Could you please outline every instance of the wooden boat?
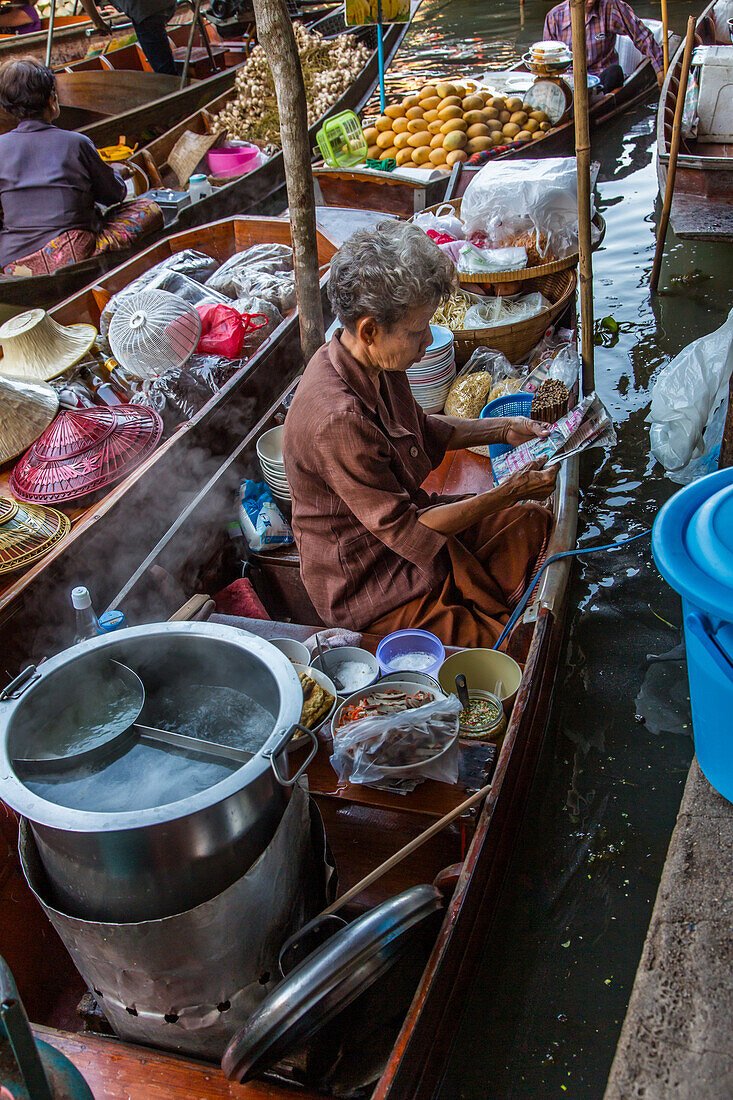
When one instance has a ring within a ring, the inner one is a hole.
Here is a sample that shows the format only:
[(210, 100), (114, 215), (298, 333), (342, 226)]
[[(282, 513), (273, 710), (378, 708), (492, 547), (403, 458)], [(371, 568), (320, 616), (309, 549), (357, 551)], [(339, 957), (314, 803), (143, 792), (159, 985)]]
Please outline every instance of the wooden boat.
[[(64, 594), (73, 575), (88, 575), (95, 570), (97, 532), (106, 531), (109, 538), (114, 530), (120, 554), (136, 551), (140, 536), (135, 517), (145, 514), (145, 530), (150, 536), (149, 548), (175, 516), (180, 497), (190, 493), (192, 478), (186, 472), (186, 451), (216, 455), (226, 442), (242, 438), (282, 388), (274, 364), (288, 363), (293, 375), (301, 368), (297, 315), (292, 310), (270, 337), (199, 411), (160, 444), (147, 461), (126, 479), (89, 503), (65, 508), (73, 522), (70, 534), (47, 556), (23, 574), (0, 578), (0, 621), (5, 647), (29, 610), (31, 622), (45, 599), (51, 599), (59, 584)], [(222, 260), (256, 243), (291, 243), (289, 223), (281, 219), (239, 217), (178, 234), (152, 246), (99, 279), (95, 286), (73, 296), (49, 312), (61, 323), (88, 322), (98, 327), (101, 309), (108, 298), (161, 259), (191, 247)], [(336, 249), (322, 233), (318, 236), (320, 263), (327, 266)], [(11, 464), (0, 470), (0, 495), (7, 495)], [(175, 482), (172, 492), (160, 494), (156, 488), (168, 478)], [(47, 593), (36, 603), (40, 590)]]
[[(675, 234), (683, 239), (732, 242), (733, 238), (733, 134), (728, 142), (714, 142), (703, 140), (710, 131), (711, 117), (709, 107), (701, 107), (702, 113), (699, 120), (697, 138), (682, 138), (680, 147), (670, 219)], [(671, 137), (684, 48), (681, 44), (670, 64), (662, 89), (657, 117), (657, 172), (661, 194), (665, 192)], [(733, 45), (718, 37), (717, 44), (727, 46), (728, 90), (733, 79)], [(714, 27), (714, 2), (702, 12), (698, 25), (704, 20), (707, 28)], [(721, 92), (721, 106), (725, 92)]]
[[(461, 802), (467, 790), (491, 781), (491, 789), (479, 812), (466, 813), (451, 827), (371, 886), (345, 914), (352, 916), (412, 885), (438, 880), (447, 903), (438, 932), (398, 978), (380, 1019), (381, 1054), (374, 1033), (367, 1044), (379, 1066), (375, 1085), (372, 1066), (367, 1067), (368, 1094), (379, 1100), (428, 1100), (437, 1094), (450, 1047), (460, 1023), (463, 1000), (492, 925), (548, 717), (561, 646), (569, 570), (567, 560), (549, 567), (525, 621), (512, 638), (511, 651), (524, 665), (524, 674), (504, 742), (496, 760), (492, 746), (474, 744), (462, 749), (464, 779), (455, 786), (426, 782), (407, 795), (336, 783), (324, 744), (308, 770), (309, 788), (321, 811), (344, 891), (439, 816)], [(14, 904), (5, 904), (1, 947), (28, 1002), (36, 1036), (60, 1050), (81, 1070), (94, 1094), (115, 1100), (127, 1096), (160, 1095), (169, 1100), (229, 1098), (247, 1100), (285, 1100), (296, 1095), (312, 1100), (329, 1092), (303, 1077), (304, 1059), (284, 1059), (264, 1077), (239, 1086), (226, 1082), (216, 1066), (78, 1030), (70, 1009), (82, 989), (19, 874), (11, 841), (6, 858), (6, 893)], [(239, 575), (223, 527), (238, 476), (256, 471), (254, 444), (261, 433), (281, 418), (290, 385), (240, 445), (226, 456), (221, 466), (170, 529), (149, 560), (150, 569), (133, 585), (123, 605), (130, 622), (163, 618), (175, 612), (183, 594), (214, 592)], [(451, 492), (473, 492), (488, 484), (487, 461), (467, 452), (450, 456), (431, 477), (427, 488)], [(563, 466), (555, 503), (556, 523), (550, 553), (574, 546), (577, 511), (577, 458)], [(304, 604), (271, 580), (279, 567), (266, 557), (252, 569), (255, 583), (273, 613), (294, 615)], [(286, 621), (245, 620), (242, 625), (266, 637), (289, 635), (303, 640), (313, 631), (313, 619), (308, 626)], [(30, 959), (22, 951), (20, 930), (42, 944)], [(364, 1038), (357, 1032), (350, 1047), (364, 1055)], [(379, 639), (365, 635), (364, 644), (373, 649)], [(54, 966), (54, 984), (46, 980), (50, 965)], [(346, 1075), (351, 1070), (347, 1059), (341, 1060)]]

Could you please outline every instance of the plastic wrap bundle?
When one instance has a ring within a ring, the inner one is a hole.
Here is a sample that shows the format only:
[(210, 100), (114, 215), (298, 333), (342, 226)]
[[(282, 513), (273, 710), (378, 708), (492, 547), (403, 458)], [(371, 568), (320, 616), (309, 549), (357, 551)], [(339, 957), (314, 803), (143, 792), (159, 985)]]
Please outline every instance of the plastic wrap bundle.
[[(294, 303), (294, 281), (292, 248), (284, 245), (258, 245), (230, 257), (207, 281), (207, 285), (232, 299), (246, 298), (256, 294), (270, 301), (283, 311), (292, 307)], [(285, 304), (292, 293), (293, 304)]]
[(550, 304), (543, 294), (537, 291), (527, 294), (521, 294), (514, 297), (487, 297), (469, 307), (465, 315), (463, 325), (466, 330), (496, 327), (519, 322), (532, 318), (548, 308)]
[[(462, 707), (455, 695), (432, 700), (414, 708), (382, 716), (361, 718), (348, 723), (333, 731), (333, 752), (331, 762), (341, 782), (364, 783), (384, 783), (402, 777), (396, 772), (419, 765), (419, 774), (412, 777), (423, 779), (429, 778), (448, 783), (456, 783), (458, 776), (458, 717)], [(379, 691), (378, 684), (371, 692)], [(447, 751), (453, 745), (454, 752)]]
[(249, 351), (260, 346), (271, 334), (283, 320), (282, 314), (276, 305), (262, 298), (251, 296), (251, 297), (238, 299), (233, 303), (233, 307), (242, 314), (259, 315), (259, 319), (267, 317), (267, 323), (245, 334), (243, 345), (243, 350)]
[(144, 405), (155, 410), (163, 419), (165, 434), (170, 434), (179, 424), (191, 420), (210, 398), (217, 388), (207, 385), (203, 379), (195, 376), (188, 368), (193, 360), (189, 360), (188, 365), (160, 376), (145, 384), (142, 391), (136, 398), (136, 404)]
[[(200, 301), (214, 301), (220, 299), (213, 296), (211, 290), (203, 291), (203, 285), (218, 266), (218, 261), (196, 250), (187, 249), (168, 257), (144, 272), (111, 298), (102, 311), (99, 328), (100, 337), (106, 340), (111, 319), (119, 305), (128, 295), (135, 294), (144, 289), (154, 289), (163, 290), (185, 298), (195, 305)], [(197, 286), (201, 295), (200, 299), (195, 298)], [(176, 279), (176, 275), (183, 276), (181, 280)]]
[(476, 349), (457, 377), (448, 396), (444, 410), (447, 415), (470, 419), (478, 418), (482, 410), (489, 401), (519, 389), (522, 383), (522, 369), (513, 367), (502, 353), (485, 347)]
[(461, 216), (465, 224), (467, 237), (472, 243), (494, 247), (526, 247), (534, 244), (537, 255), (528, 248), (528, 264), (562, 258), (576, 252), (578, 247), (576, 162), (574, 158), (548, 158), (540, 160), (492, 161), (483, 167), (469, 183), (462, 200)]
[(186, 364), (186, 370), (210, 393), (216, 393), (247, 361), (243, 359), (231, 359), (225, 355), (209, 355), (196, 350)]

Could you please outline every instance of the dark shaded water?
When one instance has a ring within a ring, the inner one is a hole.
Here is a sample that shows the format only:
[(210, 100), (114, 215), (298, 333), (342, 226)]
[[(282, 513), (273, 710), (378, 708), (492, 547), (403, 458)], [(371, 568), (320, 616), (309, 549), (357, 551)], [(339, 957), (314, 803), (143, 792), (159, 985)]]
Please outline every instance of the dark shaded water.
[[(679, 643), (680, 604), (653, 568), (647, 540), (620, 552), (578, 559), (573, 575), (566, 639), (553, 714), (501, 910), (472, 990), (467, 992), (459, 1040), (447, 1070), (442, 1100), (530, 1097), (602, 1097), (627, 1004), (692, 751), (684, 705), (686, 686), (678, 665), (649, 665), (648, 655), (666, 653)], [(720, 325), (733, 302), (733, 274), (730, 249), (678, 242), (670, 232), (661, 286), (669, 289), (652, 303), (648, 288), (658, 207), (654, 154), (654, 104), (651, 98), (594, 137), (593, 154), (601, 163), (599, 192), (609, 231), (594, 263), (596, 319), (611, 315), (622, 325), (617, 345), (596, 351), (596, 388), (617, 422), (619, 444), (607, 461), (585, 456), (579, 545), (597, 544), (650, 525), (659, 507), (675, 487), (649, 459), (647, 424), (650, 385), (661, 367), (690, 340)], [(477, 73), (510, 63), (539, 37), (549, 2), (494, 0), (490, 5), (464, 0), (425, 0), (389, 80), (395, 91), (410, 78)], [(661, 702), (673, 695), (669, 732), (655, 733), (636, 718), (636, 699), (649, 669), (651, 678), (666, 673)], [(670, 20), (679, 32), (695, 6), (671, 0)], [(659, 4), (634, 3), (638, 14), (659, 19)]]

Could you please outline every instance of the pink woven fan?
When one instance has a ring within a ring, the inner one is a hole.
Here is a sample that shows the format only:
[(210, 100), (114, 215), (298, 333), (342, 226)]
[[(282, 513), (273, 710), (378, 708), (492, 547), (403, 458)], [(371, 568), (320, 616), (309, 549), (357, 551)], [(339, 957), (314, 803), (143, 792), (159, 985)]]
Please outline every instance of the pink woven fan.
[(19, 499), (36, 503), (61, 503), (79, 498), (115, 483), (127, 475), (151, 453), (161, 438), (163, 426), (160, 416), (153, 410), (140, 406), (123, 404), (112, 408), (93, 408), (61, 413), (15, 466), (10, 479), (11, 489)]

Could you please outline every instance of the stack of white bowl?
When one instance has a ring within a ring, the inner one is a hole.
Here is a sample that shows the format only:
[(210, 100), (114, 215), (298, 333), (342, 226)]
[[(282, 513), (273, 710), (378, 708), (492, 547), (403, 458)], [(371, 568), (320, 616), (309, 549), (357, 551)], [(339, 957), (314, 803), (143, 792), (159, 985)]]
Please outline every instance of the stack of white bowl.
[(430, 325), (433, 339), (421, 360), (408, 369), (407, 374), (411, 389), (416, 400), (427, 413), (441, 413), (456, 375), (454, 337), (451, 330), (442, 326)]
[(291, 502), (291, 494), (286, 476), (282, 449), (283, 427), (280, 425), (264, 433), (257, 441), (256, 448), (264, 479), (277, 502), (289, 506)]

